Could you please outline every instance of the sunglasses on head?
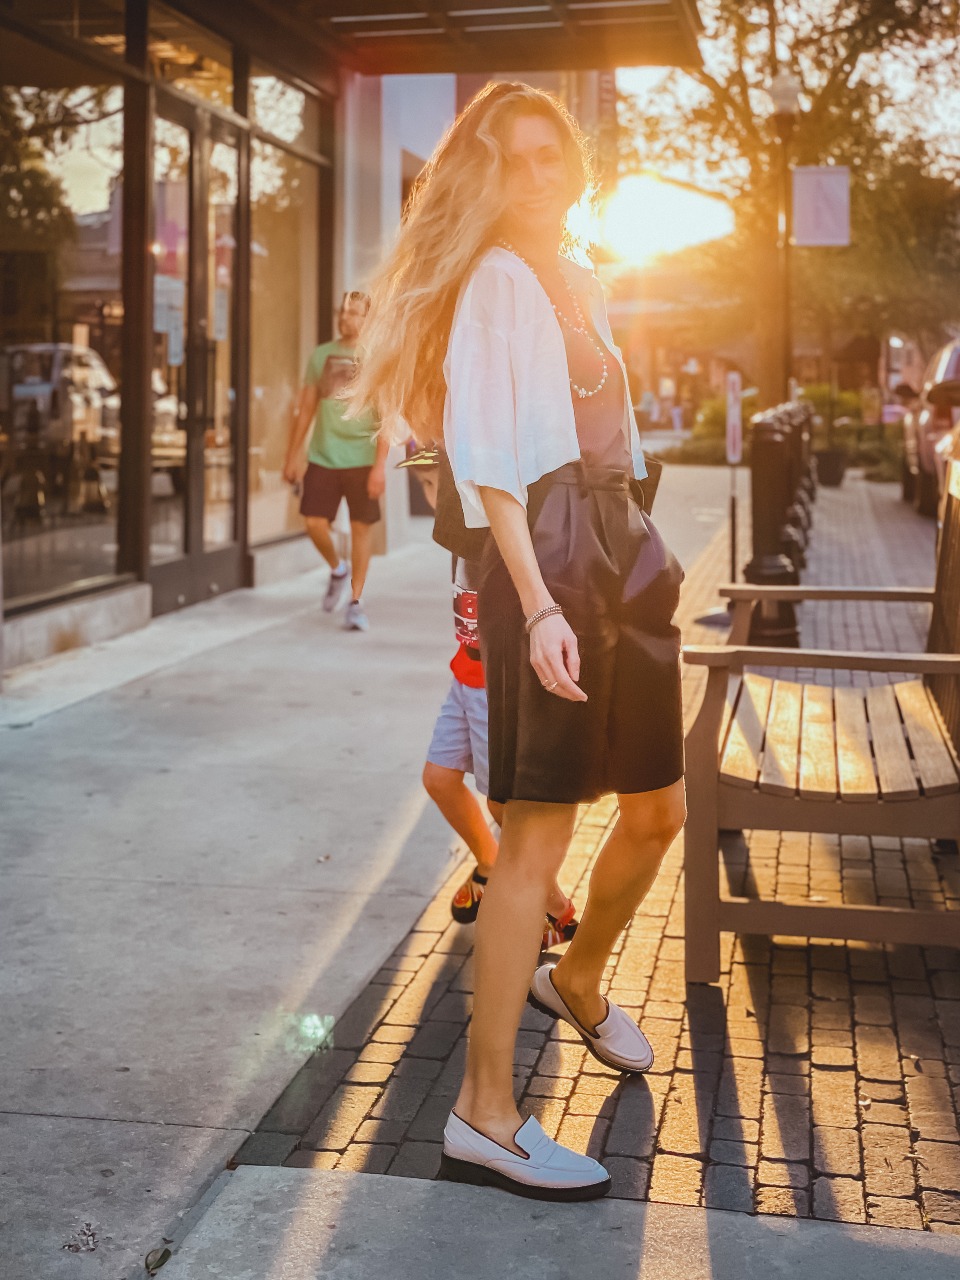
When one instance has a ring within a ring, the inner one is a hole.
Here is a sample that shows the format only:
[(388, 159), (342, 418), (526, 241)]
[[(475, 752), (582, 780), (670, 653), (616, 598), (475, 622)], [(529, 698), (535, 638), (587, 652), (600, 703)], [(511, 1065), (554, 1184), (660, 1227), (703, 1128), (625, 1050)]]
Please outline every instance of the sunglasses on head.
[(362, 303), (365, 311), (369, 310), (370, 302), (370, 297), (362, 291), (352, 290), (344, 293), (341, 304), (341, 312), (349, 303)]

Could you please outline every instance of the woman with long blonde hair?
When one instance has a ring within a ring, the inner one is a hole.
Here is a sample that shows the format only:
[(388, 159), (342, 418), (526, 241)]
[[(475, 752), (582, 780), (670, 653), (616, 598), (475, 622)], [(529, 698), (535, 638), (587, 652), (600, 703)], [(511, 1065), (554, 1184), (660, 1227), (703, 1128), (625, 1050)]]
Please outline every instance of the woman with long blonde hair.
[[(572, 1025), (594, 1057), (615, 1070), (640, 1073), (652, 1066), (653, 1052), (636, 1022), (601, 993), (604, 970), (615, 944), (648, 890), (685, 817), (678, 633), (672, 622), (682, 573), (635, 496), (645, 468), (621, 358), (613, 342), (599, 285), (592, 273), (563, 255), (567, 213), (588, 187), (587, 160), (577, 127), (557, 100), (524, 84), (490, 84), (466, 107), (439, 145), (417, 185), (397, 241), (373, 289), (353, 409), (373, 408), (387, 425), (406, 422), (421, 440), (443, 436), (468, 529), (489, 527), (479, 595), (480, 641), (489, 698), (490, 798), (505, 805), (500, 850), (477, 920), (474, 1003), (464, 1081), (444, 1132), (441, 1176), (544, 1199), (583, 1200), (606, 1194), (611, 1180), (600, 1163), (556, 1143), (516, 1108), (512, 1076), (516, 1036), (525, 998)], [(580, 928), (559, 963), (536, 967), (546, 903), (571, 840), (578, 805), (612, 791), (618, 796), (619, 817), (596, 861)]]

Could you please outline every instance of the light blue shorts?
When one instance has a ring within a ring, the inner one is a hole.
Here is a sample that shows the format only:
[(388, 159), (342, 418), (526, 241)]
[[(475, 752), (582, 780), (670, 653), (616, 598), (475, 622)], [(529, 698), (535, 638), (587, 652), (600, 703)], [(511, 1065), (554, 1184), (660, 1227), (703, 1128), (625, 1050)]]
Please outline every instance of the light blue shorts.
[(488, 748), (488, 707), (486, 690), (465, 685), (454, 679), (438, 716), (427, 756), (428, 762), (473, 775), (479, 792), (484, 796), (488, 795), (489, 779)]

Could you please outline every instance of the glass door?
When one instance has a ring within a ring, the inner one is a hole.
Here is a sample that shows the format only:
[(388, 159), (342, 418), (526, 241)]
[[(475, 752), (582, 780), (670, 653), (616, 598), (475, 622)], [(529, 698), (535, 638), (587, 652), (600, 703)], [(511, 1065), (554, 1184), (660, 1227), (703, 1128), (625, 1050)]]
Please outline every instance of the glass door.
[(154, 590), (154, 612), (162, 612), (198, 601), (241, 584), (242, 567), (236, 520), (236, 270), (237, 266), (238, 140), (231, 128), (201, 109), (176, 100), (161, 100), (155, 125), (153, 188), (153, 350), (151, 380), (150, 580)]

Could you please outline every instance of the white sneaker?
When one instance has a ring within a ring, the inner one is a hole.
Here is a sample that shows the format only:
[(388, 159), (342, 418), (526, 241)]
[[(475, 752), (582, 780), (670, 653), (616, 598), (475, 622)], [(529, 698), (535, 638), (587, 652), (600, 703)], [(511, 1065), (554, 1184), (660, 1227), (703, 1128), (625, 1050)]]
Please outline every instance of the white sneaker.
[(324, 611), (332, 613), (340, 602), (349, 583), (349, 566), (346, 561), (341, 561), (337, 570), (331, 572), (322, 604)]
[(343, 624), (345, 629), (365, 632), (369, 630), (369, 621), (359, 601), (351, 601), (347, 607)]
[(607, 1017), (597, 1025), (596, 1033), (591, 1033), (580, 1024), (556, 990), (552, 978), (555, 964), (543, 964), (535, 972), (531, 984), (530, 1003), (546, 1013), (558, 1016), (572, 1026), (580, 1035), (587, 1048), (598, 1061), (614, 1069), (632, 1073), (641, 1073), (650, 1069), (654, 1061), (653, 1050), (640, 1028), (619, 1006), (607, 1000)]
[(528, 1117), (515, 1134), (515, 1142), (527, 1155), (522, 1156), (498, 1144), (451, 1112), (445, 1127), (439, 1179), (474, 1185), (498, 1187), (524, 1197), (555, 1201), (580, 1201), (600, 1198), (609, 1192), (611, 1185), (610, 1175), (598, 1162), (558, 1144), (547, 1135), (534, 1117)]

